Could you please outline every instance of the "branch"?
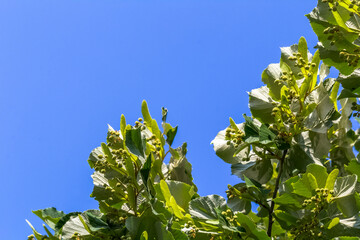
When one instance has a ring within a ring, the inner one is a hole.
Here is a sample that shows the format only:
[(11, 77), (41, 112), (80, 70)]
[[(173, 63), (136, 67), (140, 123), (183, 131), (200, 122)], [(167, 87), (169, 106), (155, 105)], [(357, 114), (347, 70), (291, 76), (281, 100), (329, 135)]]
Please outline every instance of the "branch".
[(273, 193), (271, 205), (269, 213), (269, 219), (267, 235), (270, 237), (271, 237), (272, 227), (273, 221), (273, 217), (272, 215), (274, 210), (275, 204), (274, 200), (277, 196), (278, 188), (279, 190), (280, 179), (282, 174), (284, 161), (288, 150), (284, 150), (282, 157), (280, 160), (280, 163), (278, 175), (276, 180), (274, 192)]
[(280, 161), (282, 161), (282, 159), (277, 155), (269, 149), (266, 149), (270, 154), (271, 155), (278, 159)]

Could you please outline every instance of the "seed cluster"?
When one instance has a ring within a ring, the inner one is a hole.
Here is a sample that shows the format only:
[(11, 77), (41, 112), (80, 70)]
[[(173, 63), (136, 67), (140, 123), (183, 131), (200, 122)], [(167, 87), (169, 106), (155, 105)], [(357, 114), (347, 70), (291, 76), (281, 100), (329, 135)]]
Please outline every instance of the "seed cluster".
[[(303, 119), (301, 117), (297, 117), (293, 112), (291, 112), (288, 106), (275, 106), (272, 110), (271, 116), (272, 115), (273, 117), (277, 117), (277, 122), (279, 123), (283, 122), (286, 124), (294, 125), (295, 124), (299, 124), (301, 123)], [(298, 98), (299, 97), (296, 92), (295, 94), (297, 94), (295, 96), (291, 94), (290, 93), (290, 92), (294, 93), (294, 91), (289, 91), (287, 96), (290, 101), (294, 98)], [(285, 132), (282, 134), (287, 135), (289, 134)], [(274, 126), (275, 130), (277, 128), (276, 125)]]
[(353, 102), (352, 105), (351, 110), (356, 111), (353, 113), (353, 117), (360, 117), (360, 105), (359, 105), (355, 102)]
[(154, 135), (150, 136), (152, 137), (146, 139), (148, 143), (154, 147), (155, 151), (155, 156), (160, 157), (160, 155), (162, 148), (162, 144), (160, 140)]
[[(339, 5), (339, 0), (322, 0), (323, 3), (329, 3), (334, 5), (328, 10), (336, 11), (339, 9), (337, 9)], [(356, 6), (360, 7), (360, 1), (356, 0), (352, 0), (348, 5), (349, 8), (354, 8)], [(345, 4), (345, 1), (344, 2)]]
[(239, 189), (238, 190), (234, 188), (234, 187), (229, 184), (227, 187), (228, 187), (228, 190), (225, 191), (227, 195), (227, 198), (230, 199), (236, 197), (234, 196), (238, 196), (243, 193), (247, 192), (247, 187), (243, 187)]
[[(288, 58), (291, 61), (295, 61), (294, 67), (304, 68), (305, 70), (305, 72), (308, 77), (311, 77), (312, 75), (313, 69), (316, 68), (316, 64), (314, 63), (306, 63), (306, 62), (302, 55), (298, 52), (299, 53), (293, 53), (293, 55)], [(298, 73), (298, 77), (304, 77), (304, 74), (300, 72)]]
[[(185, 229), (186, 228), (190, 228), (190, 230), (186, 233), (190, 236), (188, 237), (195, 238), (196, 238), (196, 235), (199, 230), (199, 228), (195, 225), (194, 225), (192, 221), (188, 221), (188, 222), (184, 224)], [(178, 219), (175, 220), (179, 221)]]
[(233, 214), (233, 212), (229, 209), (225, 210), (227, 211), (222, 211), (222, 213), (221, 213), (225, 218), (226, 220), (232, 224), (236, 224), (237, 216)]
[(235, 129), (231, 127), (230, 127), (226, 129), (225, 138), (226, 141), (227, 139), (227, 145), (231, 145), (229, 144), (233, 143), (235, 148), (236, 148), (242, 143), (243, 139), (244, 135), (245, 136), (244, 132), (238, 129)]
[(117, 147), (121, 141), (120, 134), (120, 132), (116, 131), (110, 131), (108, 132), (107, 143), (109, 147)]
[(358, 64), (360, 57), (360, 48), (358, 48), (354, 50), (350, 53), (345, 49), (341, 50), (339, 55), (341, 59), (342, 59), (350, 66), (356, 67)]
[[(103, 173), (103, 174), (110, 169), (111, 169), (111, 164), (106, 161), (96, 161), (95, 164), (95, 168), (94, 166), (95, 171), (97, 171)], [(98, 154), (98, 158), (103, 160), (104, 156), (100, 154), (99, 156)], [(107, 156), (109, 155), (105, 155), (105, 158), (109, 157)]]
[(328, 195), (332, 196), (335, 192), (326, 188), (318, 188), (315, 190), (317, 194), (309, 199), (304, 200), (302, 207), (311, 209), (311, 213), (307, 215), (300, 220), (297, 221), (297, 226), (291, 229), (290, 233), (295, 236), (295, 239), (311, 239), (315, 237), (318, 239), (322, 239), (322, 234), (323, 224), (320, 223), (317, 216), (319, 215), (322, 210), (327, 208), (329, 204), (328, 199)]

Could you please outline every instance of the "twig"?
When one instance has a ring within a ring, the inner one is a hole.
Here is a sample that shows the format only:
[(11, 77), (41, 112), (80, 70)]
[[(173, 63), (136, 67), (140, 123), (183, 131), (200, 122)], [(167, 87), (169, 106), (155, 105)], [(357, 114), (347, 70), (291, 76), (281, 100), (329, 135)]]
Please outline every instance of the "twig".
[(282, 157), (280, 160), (280, 163), (278, 175), (276, 180), (274, 192), (273, 193), (271, 205), (269, 213), (269, 219), (267, 235), (270, 237), (271, 237), (272, 227), (273, 221), (273, 217), (272, 215), (274, 210), (275, 204), (274, 200), (277, 196), (278, 188), (279, 190), (280, 179), (282, 174), (284, 161), (287, 153), (287, 150), (284, 150)]

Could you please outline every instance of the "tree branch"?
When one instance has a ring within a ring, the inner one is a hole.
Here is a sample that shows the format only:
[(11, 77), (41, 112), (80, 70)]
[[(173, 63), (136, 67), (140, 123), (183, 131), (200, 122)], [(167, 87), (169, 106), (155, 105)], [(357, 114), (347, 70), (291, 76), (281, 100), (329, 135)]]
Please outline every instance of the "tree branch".
[(269, 218), (267, 235), (270, 237), (271, 237), (272, 227), (273, 221), (273, 217), (272, 215), (274, 210), (275, 204), (274, 200), (277, 196), (278, 188), (279, 190), (280, 179), (282, 174), (284, 161), (288, 150), (284, 150), (283, 154), (280, 160), (279, 159), (280, 163), (279, 170), (275, 185), (275, 188), (273, 193), (271, 205), (269, 213)]

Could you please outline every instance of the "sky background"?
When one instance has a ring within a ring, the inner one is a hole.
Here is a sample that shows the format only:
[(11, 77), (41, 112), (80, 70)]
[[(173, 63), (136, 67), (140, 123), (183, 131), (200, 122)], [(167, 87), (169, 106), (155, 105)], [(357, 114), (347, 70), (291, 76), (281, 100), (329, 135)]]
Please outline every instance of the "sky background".
[(243, 122), (242, 113), (249, 113), (247, 91), (262, 86), (261, 73), (270, 63), (279, 62), (280, 47), (295, 44), (301, 36), (305, 36), (311, 48), (316, 45), (317, 40), (305, 15), (315, 7), (317, 1), (283, 0), (195, 0), (140, 1), (134, 0), (61, 0), (56, 1), (0, 0), (0, 104), (1, 116), (0, 133), (1, 168), (0, 219), (1, 239), (13, 240), (24, 239), (32, 232), (25, 219), (41, 230), (41, 222), (30, 211), (53, 206), (66, 212), (97, 208), (97, 202), (89, 197), (93, 186), (87, 159), (91, 150), (105, 141), (108, 123), (118, 130), (121, 114), (125, 115), (128, 122), (133, 123), (141, 114), (141, 100), (146, 99), (153, 117), (161, 121), (161, 107), (169, 108), (168, 123), (180, 126), (173, 146), (179, 146), (183, 142), (188, 142), (188, 159), (192, 163), (194, 180), (198, 187), (200, 195), (217, 194), (225, 196), (226, 184), (237, 184), (239, 179), (231, 175), (230, 166), (216, 156), (210, 143), (219, 131), (227, 127), (230, 115), (238, 123)]

